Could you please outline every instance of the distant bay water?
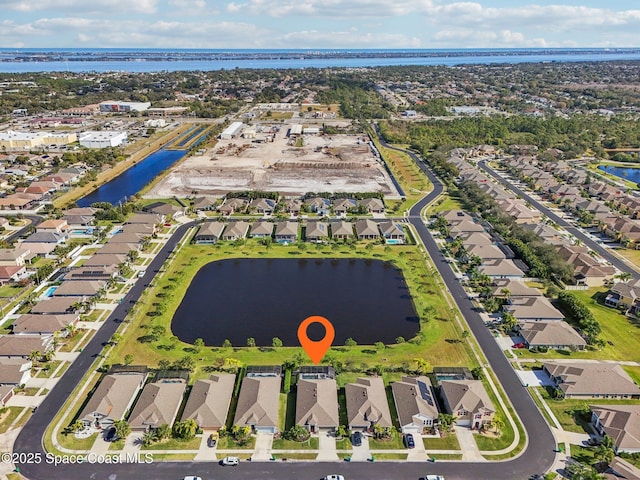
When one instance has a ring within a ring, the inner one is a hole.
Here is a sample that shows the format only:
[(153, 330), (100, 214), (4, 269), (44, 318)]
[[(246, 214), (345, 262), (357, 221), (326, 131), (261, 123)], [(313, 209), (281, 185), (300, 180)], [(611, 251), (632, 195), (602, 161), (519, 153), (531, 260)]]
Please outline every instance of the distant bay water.
[(507, 49), (415, 50), (211, 50), (114, 49), (12, 49), (2, 48), (0, 52), (0, 73), (55, 72), (103, 72), (116, 71), (139, 72), (180, 71), (207, 71), (227, 69), (285, 69), (341, 67), (346, 68), (415, 65), (419, 66), (481, 64), (496, 64), (616, 61), (625, 60), (640, 60), (640, 49)]

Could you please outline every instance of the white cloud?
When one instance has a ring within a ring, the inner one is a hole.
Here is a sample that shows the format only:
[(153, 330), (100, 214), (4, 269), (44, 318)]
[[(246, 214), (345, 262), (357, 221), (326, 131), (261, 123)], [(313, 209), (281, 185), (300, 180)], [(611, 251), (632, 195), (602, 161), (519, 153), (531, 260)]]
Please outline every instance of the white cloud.
[(219, 15), (220, 11), (218, 7), (214, 5), (210, 6), (206, 0), (169, 0), (168, 4), (170, 8), (169, 12), (169, 16), (176, 16), (187, 17)]
[(354, 29), (347, 31), (319, 31), (313, 30), (293, 32), (282, 35), (275, 39), (278, 43), (275, 47), (284, 48), (317, 48), (319, 44), (324, 48), (420, 48), (421, 44), (420, 39), (409, 35), (399, 34), (389, 34), (381, 32), (359, 32)]
[(152, 14), (157, 11), (158, 0), (55, 0), (55, 5), (52, 5), (52, 0), (0, 0), (0, 10), (11, 10), (21, 12), (31, 12), (47, 10), (52, 10), (57, 12), (64, 11), (72, 11), (76, 13), (95, 13), (106, 15), (119, 14), (123, 12), (131, 12)]
[(396, 0), (249, 0), (245, 2), (229, 2), (226, 8), (229, 13), (277, 17), (296, 16), (319, 16), (343, 18), (348, 17), (358, 18), (376, 16), (399, 16), (411, 14), (417, 12), (423, 12), (433, 5), (432, 0), (406, 0), (402, 1)]

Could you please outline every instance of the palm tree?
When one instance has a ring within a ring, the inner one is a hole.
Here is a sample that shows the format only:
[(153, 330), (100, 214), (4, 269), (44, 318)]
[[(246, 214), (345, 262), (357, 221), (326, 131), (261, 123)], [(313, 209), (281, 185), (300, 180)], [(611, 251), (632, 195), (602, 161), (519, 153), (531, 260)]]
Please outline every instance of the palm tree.
[(35, 351), (31, 351), (29, 355), (29, 360), (33, 361), (31, 362), (36, 362), (41, 356), (41, 352), (37, 350), (33, 350)]

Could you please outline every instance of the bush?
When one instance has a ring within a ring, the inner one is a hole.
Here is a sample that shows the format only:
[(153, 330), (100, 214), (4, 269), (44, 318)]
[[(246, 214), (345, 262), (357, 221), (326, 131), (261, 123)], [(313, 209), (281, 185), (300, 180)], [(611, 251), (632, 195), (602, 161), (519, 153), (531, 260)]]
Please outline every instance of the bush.
[(287, 369), (285, 372), (283, 384), (283, 392), (287, 394), (290, 392), (291, 382), (291, 370)]

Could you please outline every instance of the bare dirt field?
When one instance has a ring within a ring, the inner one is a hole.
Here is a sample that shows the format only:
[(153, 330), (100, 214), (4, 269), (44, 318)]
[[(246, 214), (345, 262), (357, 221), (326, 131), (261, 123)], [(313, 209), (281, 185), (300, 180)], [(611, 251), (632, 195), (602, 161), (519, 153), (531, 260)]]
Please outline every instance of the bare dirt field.
[(150, 198), (167, 198), (173, 196), (207, 195), (219, 196), (231, 191), (257, 190), (278, 192), (287, 195), (301, 195), (307, 192), (381, 192), (390, 198), (398, 198), (398, 194), (382, 163), (378, 160), (371, 150), (366, 136), (348, 135), (305, 135), (299, 140), (287, 138), (287, 125), (279, 125), (279, 131), (274, 131), (273, 141), (258, 144), (254, 140), (272, 139), (272, 135), (266, 130), (257, 133), (256, 139), (243, 139), (221, 140), (203, 155), (189, 157), (176, 166), (144, 196)]

